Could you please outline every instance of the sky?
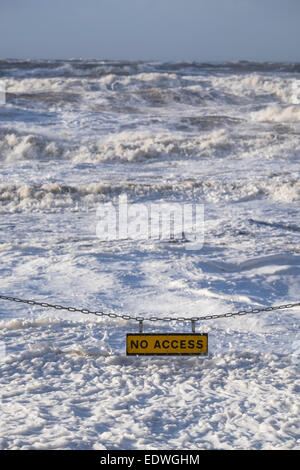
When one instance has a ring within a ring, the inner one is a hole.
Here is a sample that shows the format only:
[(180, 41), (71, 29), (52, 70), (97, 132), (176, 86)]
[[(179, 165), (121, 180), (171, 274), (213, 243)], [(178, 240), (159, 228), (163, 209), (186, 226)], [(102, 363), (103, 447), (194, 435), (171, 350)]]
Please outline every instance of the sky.
[(300, 0), (50, 0), (0, 0), (0, 58), (26, 58), (39, 59), (90, 58), (120, 60), (210, 61), (233, 61), (242, 60), (265, 61), (300, 61)]

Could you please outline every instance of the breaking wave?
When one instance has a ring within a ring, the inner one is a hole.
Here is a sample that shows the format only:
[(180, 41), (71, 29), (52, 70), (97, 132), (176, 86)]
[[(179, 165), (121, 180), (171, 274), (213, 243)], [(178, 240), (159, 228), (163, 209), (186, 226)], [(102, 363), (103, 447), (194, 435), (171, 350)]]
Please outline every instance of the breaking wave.
[(156, 69), (150, 66), (134, 73), (117, 73), (109, 68), (106, 73), (101, 73), (95, 76), (79, 76), (66, 74), (61, 76), (42, 75), (37, 77), (33, 75), (19, 76), (0, 76), (1, 84), (6, 88), (8, 104), (32, 108), (38, 106), (50, 110), (87, 110), (97, 112), (120, 112), (143, 113), (146, 109), (167, 108), (180, 108), (187, 106), (193, 109), (216, 105), (221, 106), (232, 105), (238, 107), (242, 104), (251, 104), (254, 100), (263, 103), (282, 103), (288, 105), (296, 105), (300, 103), (300, 88), (298, 76), (285, 74), (273, 76), (252, 72), (247, 74), (229, 73), (192, 73), (188, 68), (184, 74), (177, 71)]
[[(209, 116), (196, 118), (188, 117), (183, 118), (179, 127), (192, 126), (195, 132), (187, 134), (182, 131), (167, 131), (157, 132), (145, 130), (135, 130), (109, 134), (101, 137), (95, 136), (78, 139), (47, 136), (39, 134), (26, 134), (7, 129), (0, 132), (0, 159), (11, 164), (20, 161), (62, 161), (76, 163), (99, 163), (103, 162), (140, 163), (154, 160), (163, 161), (189, 160), (226, 158), (249, 159), (260, 154), (265, 159), (270, 159), (294, 156), (299, 152), (300, 142), (298, 134), (285, 129), (279, 133), (275, 133), (271, 130), (264, 130), (257, 134), (245, 130), (238, 133), (227, 127), (228, 120), (231, 124), (232, 119), (220, 116)], [(262, 111), (255, 114), (252, 119), (265, 120), (272, 113)]]
[(213, 152), (216, 156), (221, 156), (222, 152), (230, 150), (232, 144), (225, 130), (216, 130), (199, 137), (193, 137), (188, 139), (183, 135), (171, 133), (164, 133), (154, 134), (148, 131), (122, 132), (116, 135), (112, 134), (101, 139), (82, 139), (77, 145), (70, 141), (54, 140), (38, 135), (20, 135), (9, 131), (0, 137), (0, 158), (11, 162), (24, 159), (33, 160), (53, 159), (64, 158), (76, 162), (128, 161), (143, 161), (154, 158), (181, 158), (210, 156)]
[(78, 211), (78, 207), (93, 208), (97, 203), (109, 200), (125, 193), (133, 198), (158, 197), (178, 196), (183, 195), (193, 197), (198, 200), (212, 202), (241, 202), (256, 199), (266, 198), (278, 202), (300, 202), (300, 181), (293, 179), (286, 181), (281, 181), (275, 178), (275, 180), (246, 182), (242, 181), (232, 182), (224, 182), (214, 179), (209, 179), (201, 181), (190, 179), (179, 183), (174, 181), (150, 184), (125, 181), (117, 183), (96, 183), (77, 185), (67, 185), (55, 183), (33, 184), (0, 184), (0, 212), (7, 212), (56, 210), (68, 207), (72, 210)]

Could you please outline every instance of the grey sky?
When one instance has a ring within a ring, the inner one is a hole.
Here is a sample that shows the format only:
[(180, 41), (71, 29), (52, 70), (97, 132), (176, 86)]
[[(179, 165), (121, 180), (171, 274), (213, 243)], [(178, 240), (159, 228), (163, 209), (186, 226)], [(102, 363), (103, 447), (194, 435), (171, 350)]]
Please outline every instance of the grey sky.
[(241, 60), (300, 61), (300, 0), (25, 0), (0, 0), (0, 58), (62, 58), (81, 57), (105, 59), (179, 60), (214, 61)]

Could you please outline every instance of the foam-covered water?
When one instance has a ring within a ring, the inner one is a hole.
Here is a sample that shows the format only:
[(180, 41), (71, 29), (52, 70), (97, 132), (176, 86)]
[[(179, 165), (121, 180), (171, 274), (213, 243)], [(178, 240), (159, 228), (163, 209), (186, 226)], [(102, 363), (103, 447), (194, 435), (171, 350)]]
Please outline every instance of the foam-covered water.
[[(193, 317), (299, 301), (299, 245), (300, 64), (239, 62), (222, 64), (119, 62), (88, 60), (50, 61), (25, 61), (1, 60), (0, 65), (0, 87), (6, 89), (6, 104), (0, 105), (0, 294), (133, 316)], [(297, 424), (296, 384), (299, 335), (299, 308), (196, 323), (196, 329), (209, 333), (209, 359), (161, 358), (124, 358), (125, 333), (137, 330), (137, 324), (107, 317), (101, 318), (0, 300), (1, 448), (187, 448), (299, 448)], [(187, 240), (99, 240), (96, 235), (98, 205), (102, 202), (117, 202), (125, 193), (131, 202), (167, 202), (204, 204), (204, 246), (189, 250)], [(190, 331), (190, 324), (144, 322), (145, 331)]]

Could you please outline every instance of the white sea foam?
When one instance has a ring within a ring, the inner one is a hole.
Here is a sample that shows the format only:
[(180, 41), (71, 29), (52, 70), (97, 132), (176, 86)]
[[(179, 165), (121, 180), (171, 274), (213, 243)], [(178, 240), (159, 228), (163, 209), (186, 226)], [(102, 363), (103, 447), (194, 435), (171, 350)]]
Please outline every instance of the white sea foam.
[(149, 159), (180, 158), (198, 157), (216, 154), (220, 156), (224, 152), (228, 152), (232, 145), (230, 138), (225, 130), (216, 130), (198, 137), (192, 137), (188, 139), (183, 135), (171, 133), (151, 133), (150, 131), (122, 132), (117, 135), (110, 135), (101, 139), (92, 139), (91, 143), (87, 138), (76, 144), (72, 141), (52, 140), (36, 135), (19, 135), (10, 131), (0, 139), (0, 158), (12, 162), (23, 159), (31, 159), (36, 160), (64, 158), (76, 162), (126, 161), (144, 161)]
[(61, 154), (61, 150), (58, 146), (59, 144), (54, 141), (50, 141), (41, 136), (33, 135), (19, 135), (13, 132), (9, 132), (0, 138), (0, 158), (5, 159), (3, 160), (14, 162), (25, 159), (34, 160), (42, 160), (46, 158), (58, 158)]
[[(264, 130), (258, 134), (246, 132), (243, 127), (238, 134), (233, 130), (228, 130), (225, 123), (223, 128), (207, 131), (205, 127), (212, 127), (215, 118), (208, 117), (202, 119), (190, 118), (191, 126), (199, 126), (199, 133), (194, 132), (187, 135), (182, 132), (170, 131), (163, 132), (146, 130), (124, 131), (114, 134), (105, 135), (100, 138), (95, 134), (91, 138), (83, 137), (79, 141), (78, 137), (58, 137), (35, 134), (18, 133), (8, 130), (0, 135), (0, 159), (12, 164), (18, 161), (26, 160), (41, 161), (54, 161), (80, 163), (123, 162), (134, 163), (152, 161), (170, 161), (203, 159), (236, 158), (250, 159), (262, 153), (265, 159), (293, 157), (299, 151), (300, 145), (299, 136), (295, 133), (275, 133), (271, 130)], [(298, 110), (287, 110), (278, 114), (276, 110), (272, 108), (252, 114), (252, 121), (267, 121), (272, 119), (277, 122), (287, 122), (287, 117), (294, 121), (298, 116)]]
[(300, 105), (289, 106), (285, 107), (281, 107), (277, 105), (273, 105), (275, 106), (270, 106), (266, 108), (252, 114), (253, 119), (261, 122), (266, 121), (282, 123), (300, 123)]

